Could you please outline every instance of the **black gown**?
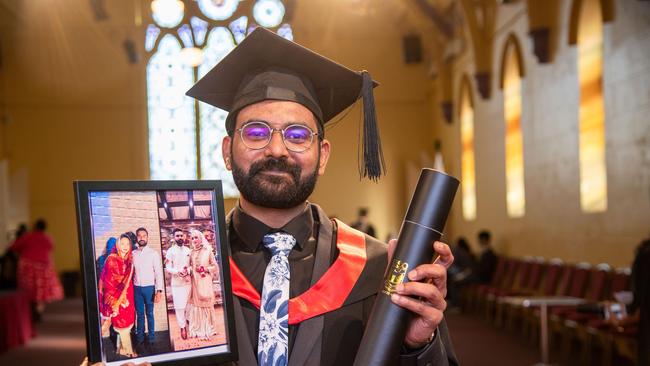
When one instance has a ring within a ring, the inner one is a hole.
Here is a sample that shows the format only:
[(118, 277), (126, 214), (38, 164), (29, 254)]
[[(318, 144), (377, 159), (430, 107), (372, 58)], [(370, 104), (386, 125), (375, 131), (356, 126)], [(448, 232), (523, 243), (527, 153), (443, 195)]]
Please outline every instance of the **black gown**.
[[(367, 262), (357, 282), (341, 307), (337, 309), (289, 327), (289, 365), (351, 365), (357, 352), (370, 311), (383, 277), (387, 262), (386, 245), (365, 234)], [(317, 282), (338, 256), (336, 245), (336, 227), (316, 204), (308, 204), (304, 212), (280, 229), (293, 235), (298, 242), (289, 256), (291, 272), (290, 296), (295, 298)], [(272, 229), (236, 208), (228, 217), (230, 249), (234, 261), (251, 284), (261, 293), (265, 268), (271, 256), (261, 245), (262, 237)], [(256, 365), (257, 332), (259, 317), (259, 310), (247, 300), (235, 297), (235, 316), (239, 354), (238, 365)], [(399, 365), (458, 365), (444, 319), (438, 329), (437, 335), (432, 343), (417, 351), (400, 356)], [(311, 233), (318, 233), (317, 237)]]

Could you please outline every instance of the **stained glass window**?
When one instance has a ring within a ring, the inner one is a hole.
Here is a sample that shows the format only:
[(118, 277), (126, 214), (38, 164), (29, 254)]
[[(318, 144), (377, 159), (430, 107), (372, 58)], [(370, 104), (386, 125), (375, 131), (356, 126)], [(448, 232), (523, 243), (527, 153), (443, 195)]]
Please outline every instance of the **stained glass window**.
[(266, 27), (274, 27), (280, 24), (284, 16), (285, 9), (281, 1), (277, 0), (258, 0), (254, 6), (253, 10), (253, 14), (255, 19), (259, 25)]
[(505, 159), (506, 181), (506, 204), (508, 216), (513, 217), (522, 217), (525, 213), (524, 165), (523, 146), (523, 140), (521, 126), (521, 113), (522, 109), (521, 92), (521, 73), (517, 56), (516, 46), (513, 42), (509, 42), (506, 47), (505, 54), (505, 63), (503, 79), (504, 110), (505, 118)]
[(185, 92), (227, 54), (237, 44), (258, 25), (270, 28), (286, 39), (293, 40), (293, 33), (290, 25), (285, 18), (285, 6), (281, 0), (262, 0), (241, 2), (237, 0), (153, 0), (151, 4), (151, 24), (145, 29), (145, 49), (148, 53), (147, 79), (150, 173), (151, 179), (219, 179), (223, 181), (224, 195), (235, 198), (238, 194), (230, 173), (224, 166), (221, 149), (222, 139), (226, 135), (225, 124), (226, 112), (184, 96)]
[(181, 23), (184, 15), (184, 4), (182, 1), (174, 0), (155, 0), (151, 2), (152, 12), (152, 16), (155, 22), (162, 27), (168, 28), (172, 28)]
[[(199, 103), (200, 112), (201, 138), (201, 148), (200, 152), (203, 177), (207, 179), (221, 179), (223, 182), (223, 187), (224, 195), (232, 196), (237, 194), (237, 190), (232, 179), (231, 173), (226, 169), (222, 156), (222, 138), (226, 136), (225, 121), (227, 112), (204, 103)], [(205, 49), (205, 60), (199, 67), (199, 77), (203, 76), (227, 54), (235, 45), (232, 33), (226, 27), (218, 27), (212, 29), (208, 38), (207, 46)]]
[(460, 116), (459, 114), (461, 134), (461, 178), (462, 212), (465, 220), (472, 220), (476, 219), (476, 195), (475, 172), (474, 133), (474, 114), (469, 81), (465, 78), (461, 85)]
[(580, 179), (580, 199), (582, 210), (586, 212), (604, 212), (607, 208), (607, 187), (605, 153), (605, 117), (602, 80), (603, 68), (603, 27), (600, 2), (596, 0), (585, 0), (581, 6), (578, 33), (578, 70), (580, 86), (579, 129)]
[(181, 45), (172, 35), (168, 34), (161, 39), (156, 52), (151, 58), (147, 66), (147, 86), (148, 94), (150, 170), (151, 179), (197, 179), (196, 158), (195, 126), (194, 119), (194, 102), (183, 94), (192, 86), (194, 81), (192, 68), (180, 62)]

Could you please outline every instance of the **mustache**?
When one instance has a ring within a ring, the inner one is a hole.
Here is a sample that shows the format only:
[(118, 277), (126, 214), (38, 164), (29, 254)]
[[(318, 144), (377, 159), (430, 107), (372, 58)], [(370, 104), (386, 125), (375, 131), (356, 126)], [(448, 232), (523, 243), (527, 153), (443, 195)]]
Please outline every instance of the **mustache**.
[(299, 182), (301, 173), (301, 168), (297, 165), (292, 165), (284, 158), (279, 159), (271, 157), (264, 160), (256, 162), (252, 164), (249, 170), (249, 176), (253, 177), (261, 172), (268, 171), (278, 171), (285, 172), (289, 174), (294, 178), (294, 182)]

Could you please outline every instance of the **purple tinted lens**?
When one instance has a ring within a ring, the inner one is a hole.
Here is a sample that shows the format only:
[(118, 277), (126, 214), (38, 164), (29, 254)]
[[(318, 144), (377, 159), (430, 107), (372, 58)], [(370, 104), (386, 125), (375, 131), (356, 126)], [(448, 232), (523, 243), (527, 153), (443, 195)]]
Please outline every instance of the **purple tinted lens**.
[(284, 137), (285, 141), (295, 144), (301, 145), (306, 143), (310, 141), (312, 133), (309, 129), (303, 126), (295, 125), (294, 126), (290, 126), (286, 129), (284, 133)]
[(266, 142), (269, 138), (270, 132), (269, 127), (263, 124), (259, 123), (253, 123), (245, 126), (242, 131), (244, 139), (251, 142), (261, 142), (259, 141)]

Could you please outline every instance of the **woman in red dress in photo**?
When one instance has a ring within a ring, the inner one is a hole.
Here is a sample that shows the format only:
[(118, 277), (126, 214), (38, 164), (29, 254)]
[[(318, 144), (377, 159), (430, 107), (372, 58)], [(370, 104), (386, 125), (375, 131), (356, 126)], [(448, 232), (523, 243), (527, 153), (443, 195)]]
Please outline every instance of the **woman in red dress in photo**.
[(106, 261), (100, 277), (99, 288), (99, 299), (100, 311), (103, 318), (102, 329), (108, 328), (111, 324), (118, 334), (117, 353), (128, 357), (137, 357), (132, 345), (130, 332), (135, 320), (135, 313), (133, 287), (132, 279), (134, 270), (132, 251), (133, 242), (128, 235), (122, 234)]
[(47, 303), (59, 300), (63, 298), (63, 290), (54, 267), (51, 253), (53, 249), (53, 240), (45, 233), (46, 223), (43, 219), (38, 219), (35, 224), (32, 232), (25, 234), (20, 237), (10, 246), (9, 250), (17, 254), (19, 258), (17, 273), (17, 282), (18, 288), (27, 292), (33, 304), (34, 316), (35, 320), (39, 321)]

